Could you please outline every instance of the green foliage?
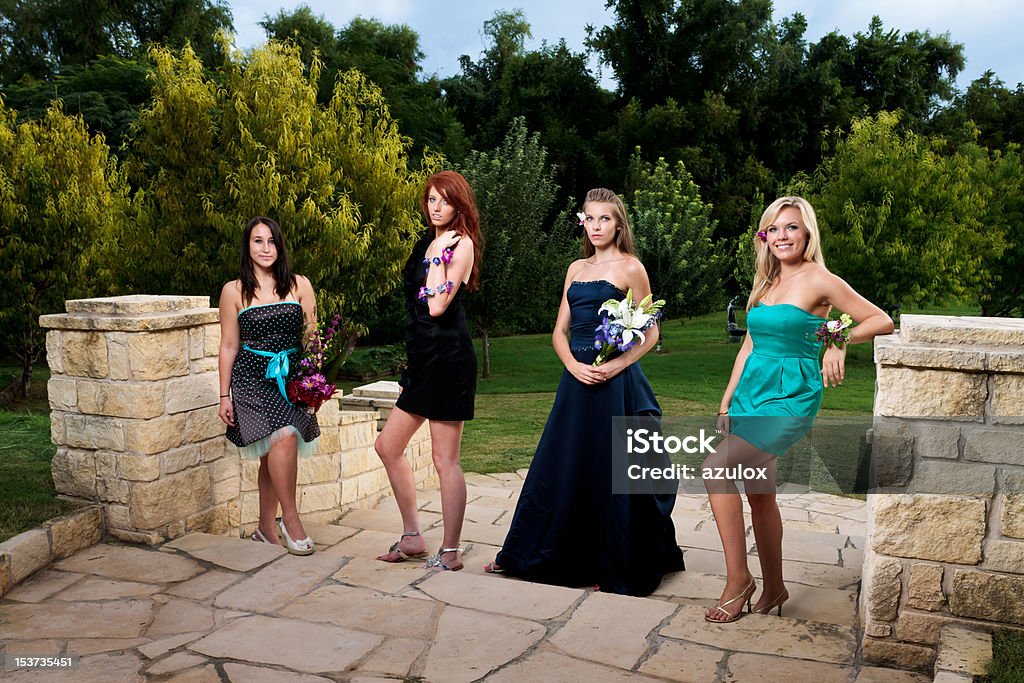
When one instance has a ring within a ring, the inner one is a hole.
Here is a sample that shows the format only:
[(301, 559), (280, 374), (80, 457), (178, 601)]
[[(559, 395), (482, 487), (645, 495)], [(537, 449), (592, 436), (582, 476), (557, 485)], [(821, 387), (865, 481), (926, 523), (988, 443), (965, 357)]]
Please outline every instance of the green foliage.
[(127, 138), (142, 105), (148, 101), (150, 93), (147, 77), (150, 66), (143, 61), (108, 55), (99, 58), (85, 65), (72, 65), (65, 67), (50, 80), (24, 79), (5, 88), (7, 106), (18, 111), (22, 119), (42, 119), (54, 100), (62, 100), (65, 113), (81, 116), (93, 133), (102, 133), (107, 142), (116, 150)]
[(522, 118), (514, 120), (502, 145), (491, 152), (473, 152), (463, 165), (462, 171), (474, 190), (480, 212), (484, 244), (479, 291), (467, 300), (469, 318), (486, 336), (499, 332), (550, 329), (557, 310), (561, 291), (560, 244), (544, 232), (544, 222), (554, 203), (557, 187), (553, 179), (554, 171), (547, 161), (547, 153), (536, 134), (529, 135)]
[(22, 362), (22, 396), (28, 391), (31, 381), (31, 367), (44, 351), (44, 337), (37, 321), (41, 314), (62, 312), (64, 299), (101, 293), (111, 245), (123, 223), (128, 202), (128, 185), (101, 136), (91, 136), (81, 118), (66, 116), (59, 103), (50, 108), (42, 119), (17, 125), (15, 113), (0, 103), (0, 267), (5, 285), (0, 291), (0, 348), (14, 353)]
[(989, 277), (982, 265), (1002, 252), (1002, 235), (984, 223), (993, 189), (978, 186), (974, 160), (963, 154), (942, 155), (945, 140), (899, 131), (900, 115), (886, 112), (853, 121), (850, 134), (842, 136), (832, 153), (812, 175), (796, 179), (793, 189), (813, 203), (822, 229), (823, 246), (829, 267), (846, 280), (859, 292), (891, 313), (902, 303), (920, 304), (930, 301), (944, 301), (978, 295)]
[(144, 193), (138, 219), (126, 236), (120, 279), (126, 289), (156, 293), (216, 293), (223, 282), (238, 276), (238, 244), (243, 224), (253, 215), (270, 215), (280, 221), (297, 271), (311, 278), (326, 309), (362, 323), (370, 306), (399, 282), (400, 269), (420, 228), (417, 200), (425, 175), (408, 170), (407, 140), (399, 134), (379, 90), (355, 70), (340, 75), (327, 105), (317, 104), (318, 61), (306, 71), (297, 48), (273, 42), (246, 54), (227, 54), (217, 84), (188, 47), (179, 54), (154, 47), (153, 101), (143, 110), (129, 159), (134, 178)]
[(993, 150), (1005, 150), (1011, 143), (1024, 144), (1024, 84), (1019, 82), (1015, 90), (1011, 90), (991, 71), (986, 71), (982, 76), (972, 82), (965, 92), (958, 94), (950, 106), (937, 114), (931, 123), (930, 129), (958, 143), (974, 142)]
[(3, 0), (0, 8), (0, 84), (11, 85), (23, 78), (47, 80), (72, 65), (85, 65), (101, 55), (115, 55), (128, 58), (139, 56), (152, 43), (160, 43), (170, 48), (179, 48), (189, 43), (201, 58), (211, 62), (217, 52), (214, 36), (218, 30), (233, 31), (230, 9), (224, 0), (144, 0), (140, 2), (113, 2), (100, 0), (84, 3), (79, 0)]
[(1024, 223), (1024, 155), (1020, 146), (1012, 144), (1003, 152), (994, 152), (972, 145), (961, 146), (960, 155), (973, 157), (974, 183), (980, 190), (989, 189), (987, 209), (982, 221), (986, 231), (1002, 235), (1005, 248), (1002, 253), (994, 252), (987, 254), (982, 269), (992, 277), (980, 298), (983, 314), (987, 316), (1024, 316), (1024, 240), (1021, 236), (1021, 227)]
[(281, 9), (275, 17), (266, 17), (259, 23), (271, 39), (292, 42), (301, 48), (303, 63), (310, 67), (317, 54), (322, 65), (319, 87), (320, 102), (328, 102), (333, 95), (333, 84), (339, 74), (355, 67), (380, 88), (401, 131), (414, 141), (409, 155), (418, 163), (429, 150), (441, 151), (450, 159), (457, 160), (464, 157), (468, 148), (462, 126), (445, 102), (439, 81), (434, 78), (420, 80), (422, 54), (417, 33), (405, 25), (386, 25), (374, 19), (357, 17), (339, 31), (322, 16), (315, 16), (307, 6), (301, 6), (290, 12)]
[(643, 163), (637, 150), (631, 161), (631, 175), (635, 189), (630, 206), (637, 254), (647, 269), (656, 298), (666, 299), (666, 315), (693, 317), (719, 308), (723, 303), (723, 279), (730, 259), (724, 242), (715, 243), (712, 238), (716, 225), (711, 216), (711, 207), (702, 201), (699, 189), (681, 161), (673, 168), (662, 158), (653, 164)]

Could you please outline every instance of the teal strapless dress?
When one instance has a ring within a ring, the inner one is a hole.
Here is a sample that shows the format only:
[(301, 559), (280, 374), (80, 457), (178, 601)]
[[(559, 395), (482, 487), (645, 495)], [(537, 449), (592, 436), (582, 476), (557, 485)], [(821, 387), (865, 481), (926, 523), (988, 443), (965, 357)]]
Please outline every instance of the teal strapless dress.
[(746, 361), (729, 409), (731, 426), (730, 431), (765, 453), (781, 455), (808, 433), (820, 407), (823, 389), (819, 357), (821, 345), (815, 338), (815, 331), (825, 320), (792, 304), (758, 305), (748, 312), (747, 327), (754, 346)]

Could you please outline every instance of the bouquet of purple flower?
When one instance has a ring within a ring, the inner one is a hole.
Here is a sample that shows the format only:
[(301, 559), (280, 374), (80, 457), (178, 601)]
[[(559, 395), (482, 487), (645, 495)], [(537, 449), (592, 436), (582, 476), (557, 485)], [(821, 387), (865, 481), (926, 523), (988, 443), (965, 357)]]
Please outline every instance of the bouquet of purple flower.
[(341, 315), (335, 315), (329, 325), (323, 322), (310, 332), (306, 341), (304, 354), (299, 363), (297, 369), (287, 383), (286, 388), (289, 400), (295, 404), (302, 404), (315, 411), (337, 391), (334, 381), (341, 366), (351, 354), (355, 346), (356, 334), (347, 323), (341, 326)]
[(666, 304), (664, 299), (653, 301), (653, 295), (649, 294), (643, 300), (635, 305), (632, 299), (632, 289), (622, 301), (608, 299), (598, 311), (602, 314), (601, 323), (596, 329), (595, 344), (598, 354), (593, 365), (599, 366), (608, 360), (615, 351), (626, 352), (638, 343), (645, 343), (644, 331), (653, 326), (662, 315), (661, 309)]

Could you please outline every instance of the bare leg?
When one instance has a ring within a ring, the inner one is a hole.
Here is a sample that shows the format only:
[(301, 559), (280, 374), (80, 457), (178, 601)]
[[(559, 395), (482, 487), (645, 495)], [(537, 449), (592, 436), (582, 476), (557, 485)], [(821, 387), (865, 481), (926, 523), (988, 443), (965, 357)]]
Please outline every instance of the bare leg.
[[(750, 584), (753, 579), (748, 567), (742, 501), (735, 484), (731, 481), (722, 479), (714, 480), (708, 479), (705, 483), (718, 530), (722, 541), (726, 564), (727, 578), (719, 603), (722, 604), (737, 597), (750, 588)], [(702, 468), (715, 468), (749, 464), (763, 458), (762, 454), (737, 436), (727, 436), (718, 449), (718, 453), (711, 455), (704, 461)], [(705, 616), (710, 620), (725, 621), (742, 611), (744, 600), (736, 600), (724, 608), (728, 615), (713, 607), (706, 611)]]
[(282, 513), (282, 519), (290, 537), (294, 540), (306, 539), (307, 535), (299, 518), (296, 503), (297, 459), (297, 438), (296, 434), (290, 434), (273, 444), (267, 456), (269, 475), (279, 502)]
[(259, 530), (270, 544), (280, 544), (275, 523), (279, 502), (271, 480), (268, 462), (268, 456), (261, 456), (258, 474), (259, 508)]
[[(444, 531), (442, 548), (455, 548), (459, 547), (467, 500), (466, 484), (460, 461), (460, 445), (464, 426), (464, 422), (430, 420), (433, 464), (439, 474)], [(462, 568), (462, 561), (457, 552), (443, 553), (441, 559), (450, 569)]]
[[(762, 575), (762, 593), (754, 609), (762, 608), (776, 600), (786, 591), (783, 580), (782, 555), (783, 525), (775, 493), (756, 493), (747, 496), (751, 509), (752, 521)], [(774, 482), (776, 459), (772, 458), (761, 466), (767, 466), (770, 479)]]
[[(390, 415), (375, 443), (375, 449), (384, 465), (401, 514), (404, 533), (420, 533), (420, 528), (418, 520), (415, 481), (411, 465), (403, 454), (412, 436), (425, 419), (395, 407)], [(400, 539), (400, 549), (407, 554), (412, 555), (422, 553), (425, 549), (425, 543), (420, 536), (405, 536)], [(395, 550), (376, 558), (387, 561), (398, 561), (401, 557)]]

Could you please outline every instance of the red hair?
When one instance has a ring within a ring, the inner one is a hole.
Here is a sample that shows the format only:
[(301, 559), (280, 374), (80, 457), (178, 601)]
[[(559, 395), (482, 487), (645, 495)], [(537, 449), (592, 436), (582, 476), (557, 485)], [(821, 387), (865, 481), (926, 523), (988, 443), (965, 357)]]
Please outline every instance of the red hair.
[(457, 211), (448, 229), (453, 229), (461, 236), (467, 236), (472, 240), (474, 247), (474, 260), (471, 274), (467, 286), (467, 291), (474, 291), (478, 288), (479, 274), (483, 248), (479, 214), (473, 190), (462, 175), (453, 171), (441, 171), (427, 179), (421, 198), (421, 210), (429, 226), (428, 196), (432, 187)]

